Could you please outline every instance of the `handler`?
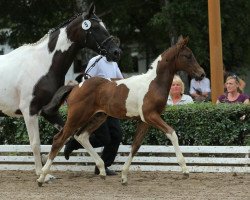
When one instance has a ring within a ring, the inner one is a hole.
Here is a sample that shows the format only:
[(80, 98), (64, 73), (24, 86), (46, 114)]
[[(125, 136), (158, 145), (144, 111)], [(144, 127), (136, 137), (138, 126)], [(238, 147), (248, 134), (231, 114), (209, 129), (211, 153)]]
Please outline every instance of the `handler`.
[[(101, 158), (103, 159), (105, 165), (106, 175), (118, 175), (115, 171), (108, 169), (113, 163), (117, 154), (119, 146), (122, 140), (122, 133), (119, 120), (115, 118), (108, 116), (106, 121), (95, 131), (91, 134), (89, 139), (91, 144), (94, 148), (100, 147), (104, 147)], [(103, 56), (99, 55), (92, 58), (89, 62), (85, 71), (85, 73), (92, 77), (98, 76), (101, 77), (106, 78), (123, 79), (123, 76), (116, 62), (111, 62), (108, 57)], [(76, 150), (80, 148), (83, 148), (81, 144), (72, 137), (65, 145), (64, 156), (68, 161), (69, 157), (73, 150)], [(95, 166), (95, 174), (99, 174), (99, 169)]]

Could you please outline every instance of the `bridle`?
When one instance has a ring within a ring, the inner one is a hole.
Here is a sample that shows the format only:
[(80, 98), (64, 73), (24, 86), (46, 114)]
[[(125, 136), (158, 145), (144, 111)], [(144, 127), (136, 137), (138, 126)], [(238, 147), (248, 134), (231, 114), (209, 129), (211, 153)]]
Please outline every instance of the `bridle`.
[[(92, 32), (91, 29), (92, 28), (91, 26), (88, 30), (84, 30), (86, 31), (85, 44), (86, 46), (87, 40), (88, 37), (92, 37), (95, 42), (100, 55), (103, 55), (108, 57), (110, 53), (104, 48), (105, 44), (110, 41), (113, 40), (114, 36), (110, 35), (110, 36), (100, 43), (98, 41), (95, 36)], [(99, 22), (103, 21), (102, 20), (95, 18), (91, 18), (88, 20), (93, 20)]]

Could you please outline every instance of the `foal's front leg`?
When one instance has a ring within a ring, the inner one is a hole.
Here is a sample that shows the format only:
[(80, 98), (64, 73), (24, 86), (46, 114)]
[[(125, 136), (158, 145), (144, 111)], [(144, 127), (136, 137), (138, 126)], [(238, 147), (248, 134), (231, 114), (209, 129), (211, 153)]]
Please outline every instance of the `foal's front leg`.
[(150, 116), (148, 116), (147, 121), (153, 126), (163, 131), (170, 140), (172, 143), (176, 153), (177, 159), (178, 162), (182, 169), (183, 175), (184, 173), (184, 178), (190, 177), (189, 176), (189, 172), (184, 158), (179, 146), (178, 137), (175, 131), (175, 130), (165, 123), (163, 119), (161, 118), (159, 114), (153, 114)]
[(140, 147), (144, 137), (149, 127), (149, 125), (141, 121), (140, 121), (138, 125), (137, 124), (137, 129), (135, 135), (132, 145), (130, 153), (127, 160), (124, 165), (122, 171), (122, 183), (123, 185), (127, 185), (127, 176), (129, 169), (130, 166), (133, 158), (137, 152)]

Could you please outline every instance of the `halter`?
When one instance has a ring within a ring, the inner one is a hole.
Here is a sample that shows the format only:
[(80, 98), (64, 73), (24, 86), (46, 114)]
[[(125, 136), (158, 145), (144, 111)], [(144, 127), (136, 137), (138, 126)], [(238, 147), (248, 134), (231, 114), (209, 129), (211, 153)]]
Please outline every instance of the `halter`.
[[(102, 40), (101, 44), (99, 43), (94, 35), (90, 29), (91, 29), (91, 27), (87, 30), (85, 30), (87, 34), (86, 33), (85, 42), (85, 46), (87, 42), (87, 38), (89, 34), (94, 40), (96, 44), (98, 51), (99, 49), (99, 54), (106, 56), (110, 55), (109, 54), (105, 48), (104, 47), (105, 44), (114, 38), (114, 36), (112, 36), (112, 35), (107, 38), (103, 41)], [(98, 22), (102, 22), (101, 21), (100, 19), (93, 18), (89, 18), (92, 20), (94, 20)]]

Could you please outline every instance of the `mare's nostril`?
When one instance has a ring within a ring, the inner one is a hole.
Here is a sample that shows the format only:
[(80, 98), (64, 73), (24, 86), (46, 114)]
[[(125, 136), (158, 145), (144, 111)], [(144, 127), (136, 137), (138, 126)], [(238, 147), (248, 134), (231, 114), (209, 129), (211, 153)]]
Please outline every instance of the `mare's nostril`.
[(113, 55), (116, 57), (120, 57), (121, 53), (121, 50), (117, 49), (115, 51), (114, 49)]

